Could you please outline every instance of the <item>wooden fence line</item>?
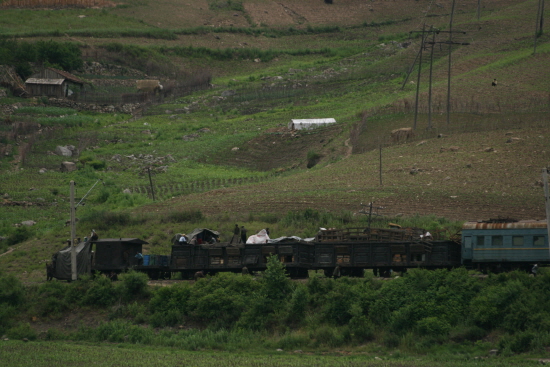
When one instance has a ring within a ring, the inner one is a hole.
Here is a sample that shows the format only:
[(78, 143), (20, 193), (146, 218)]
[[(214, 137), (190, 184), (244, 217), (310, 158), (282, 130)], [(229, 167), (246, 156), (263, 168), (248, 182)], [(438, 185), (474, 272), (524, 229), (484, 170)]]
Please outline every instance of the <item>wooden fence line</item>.
[[(169, 198), (175, 195), (186, 195), (194, 193), (199, 193), (228, 187), (265, 181), (273, 177), (273, 175), (267, 176), (255, 176), (239, 178), (222, 179), (220, 178), (216, 179), (204, 180), (182, 183), (169, 183), (157, 185), (153, 185), (156, 199), (164, 199)], [(150, 185), (137, 185), (129, 188), (132, 193), (145, 194), (152, 197), (151, 189)]]

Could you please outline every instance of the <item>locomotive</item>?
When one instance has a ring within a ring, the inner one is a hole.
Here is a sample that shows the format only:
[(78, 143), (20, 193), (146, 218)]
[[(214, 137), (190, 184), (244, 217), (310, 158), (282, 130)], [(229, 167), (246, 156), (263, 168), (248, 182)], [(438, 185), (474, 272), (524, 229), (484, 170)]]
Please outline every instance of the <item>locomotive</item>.
[[(242, 272), (245, 267), (250, 272), (261, 272), (267, 268), (268, 257), (274, 255), (284, 264), (291, 278), (307, 278), (309, 270), (320, 270), (330, 277), (338, 266), (339, 276), (362, 276), (365, 269), (371, 269), (375, 275), (388, 276), (392, 271), (404, 272), (412, 268), (434, 269), (459, 267), (496, 272), (517, 269), (529, 270), (535, 264), (549, 264), (550, 258), (546, 221), (492, 221), (482, 222), (465, 222), (459, 237), (447, 240), (426, 238), (423, 230), (395, 228), (384, 229), (374, 228), (323, 229), (313, 238), (284, 237), (261, 243), (234, 244), (217, 242), (218, 232), (207, 229), (195, 229), (193, 232), (198, 240), (180, 243), (177, 236), (173, 239), (170, 255), (141, 255), (145, 241), (133, 238), (87, 240), (79, 245), (78, 272), (100, 272), (108, 275), (117, 274), (131, 269), (147, 273), (151, 279), (168, 278), (175, 273), (180, 273), (182, 279), (191, 279), (197, 271), (213, 275), (219, 272)], [(58, 279), (70, 279), (67, 269), (67, 259), (62, 256), (69, 252), (65, 249), (56, 254), (51, 275)], [(89, 262), (89, 266), (80, 264)]]

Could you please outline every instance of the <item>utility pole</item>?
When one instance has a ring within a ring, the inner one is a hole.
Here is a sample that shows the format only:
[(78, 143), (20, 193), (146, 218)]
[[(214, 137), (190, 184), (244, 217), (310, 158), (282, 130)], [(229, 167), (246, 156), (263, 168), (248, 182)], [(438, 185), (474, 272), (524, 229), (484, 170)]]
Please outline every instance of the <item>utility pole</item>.
[(382, 179), (382, 146), (380, 143), (379, 148), (379, 178), (380, 186), (383, 186)]
[(149, 167), (147, 168), (150, 185), (151, 193), (152, 193), (152, 197), (153, 201), (155, 201), (155, 197), (153, 185), (151, 175), (150, 169)]
[(75, 239), (76, 235), (76, 226), (75, 213), (76, 209), (75, 204), (75, 183), (72, 179), (70, 182), (70, 212), (71, 234), (70, 242), (71, 250), (71, 266), (72, 280), (75, 281), (77, 280), (77, 259)]
[[(417, 54), (413, 63), (409, 69), (409, 70), (405, 79), (402, 85), (401, 89), (403, 89), (406, 83), (407, 82), (410, 75), (411, 74), (414, 67), (422, 51), (422, 48), (420, 48), (418, 53)], [(412, 33), (411, 31), (410, 33)]]
[(77, 257), (76, 248), (77, 244), (75, 243), (76, 237), (76, 209), (83, 201), (97, 184), (103, 180), (98, 179), (94, 185), (90, 189), (82, 198), (79, 203), (75, 205), (75, 183), (72, 179), (70, 182), (70, 215), (71, 237), (70, 241), (71, 251), (71, 277), (73, 281), (76, 281), (78, 277), (77, 266)]
[(430, 32), (432, 32), (432, 46), (430, 56), (429, 82), (428, 108), (428, 130), (432, 130), (432, 86), (433, 64), (433, 59), (435, 44), (435, 33), (433, 30), (433, 26), (430, 27)]
[(449, 41), (448, 64), (448, 77), (447, 100), (447, 125), (451, 124), (450, 123), (450, 113), (451, 107), (450, 103), (451, 87), (451, 62), (452, 40), (452, 31), (453, 21), (455, 6), (455, 0), (453, 0), (452, 5), (450, 21), (449, 26)]
[(548, 239), (549, 245), (549, 255), (550, 253), (550, 198), (548, 180), (548, 168), (544, 168), (542, 171), (543, 183), (545, 199), (546, 218), (547, 224)]
[(534, 42), (534, 50), (533, 54), (536, 54), (537, 40), (538, 36), (543, 33), (544, 11), (544, 0), (540, 0), (538, 1), (537, 14), (535, 24), (536, 25), (535, 29)]
[(424, 43), (426, 35), (425, 34), (425, 24), (423, 24), (422, 33), (422, 37), (420, 49), (419, 65), (418, 69), (417, 84), (415, 102), (415, 113), (414, 120), (413, 129), (416, 130), (417, 124), (418, 108), (419, 92), (421, 76), (422, 56), (422, 52), (424, 47)]

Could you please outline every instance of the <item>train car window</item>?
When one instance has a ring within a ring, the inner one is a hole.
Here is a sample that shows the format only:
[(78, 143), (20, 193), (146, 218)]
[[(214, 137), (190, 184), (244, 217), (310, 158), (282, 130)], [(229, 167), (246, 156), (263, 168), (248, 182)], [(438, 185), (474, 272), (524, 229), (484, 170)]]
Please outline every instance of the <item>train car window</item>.
[(337, 263), (341, 264), (344, 263), (350, 263), (350, 255), (337, 255)]
[(229, 257), (228, 260), (228, 265), (241, 265), (241, 261), (240, 257)]
[(321, 264), (331, 264), (332, 262), (332, 255), (330, 254), (324, 253), (326, 254), (320, 254), (319, 257), (319, 261), (317, 261)]
[(213, 265), (222, 265), (224, 264), (224, 260), (223, 257), (215, 256), (211, 256), (210, 259), (210, 264)]
[(258, 261), (259, 256), (257, 255), (247, 255), (245, 258), (245, 262), (244, 260), (245, 265), (252, 265), (257, 263)]
[(392, 261), (392, 262), (397, 263), (403, 263), (407, 261), (407, 257), (406, 254), (393, 254)]
[(425, 254), (413, 254), (412, 257), (413, 257), (413, 261), (418, 262), (422, 262), (426, 261), (425, 258)]
[(485, 246), (485, 236), (477, 236), (477, 246), (480, 247)]
[(512, 236), (512, 245), (515, 246), (523, 246), (524, 244), (524, 237), (522, 236)]
[(491, 241), (492, 239), (492, 246), (503, 246), (503, 236), (492, 236)]
[(543, 236), (533, 236), (533, 245), (536, 246), (544, 246), (545, 244), (545, 237)]
[(279, 255), (279, 258), (280, 262), (285, 263), (293, 263), (294, 261), (294, 257), (291, 255)]

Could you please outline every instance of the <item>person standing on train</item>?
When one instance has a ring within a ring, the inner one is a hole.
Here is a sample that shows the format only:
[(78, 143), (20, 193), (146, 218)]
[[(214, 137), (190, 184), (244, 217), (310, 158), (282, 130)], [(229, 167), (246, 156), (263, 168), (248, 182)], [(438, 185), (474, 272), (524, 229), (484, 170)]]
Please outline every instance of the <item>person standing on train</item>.
[(245, 227), (243, 226), (241, 226), (240, 233), (241, 239), (241, 243), (246, 244), (247, 240), (247, 231)]
[(90, 237), (92, 241), (96, 241), (98, 240), (98, 236), (95, 230), (96, 229), (92, 229), (92, 231)]
[(234, 240), (236, 244), (237, 243), (239, 242), (239, 235), (240, 231), (238, 225), (239, 224), (235, 224), (235, 226), (233, 230), (233, 236), (232, 236), (230, 241), (229, 244), (232, 244)]

